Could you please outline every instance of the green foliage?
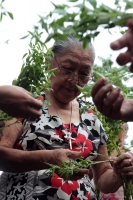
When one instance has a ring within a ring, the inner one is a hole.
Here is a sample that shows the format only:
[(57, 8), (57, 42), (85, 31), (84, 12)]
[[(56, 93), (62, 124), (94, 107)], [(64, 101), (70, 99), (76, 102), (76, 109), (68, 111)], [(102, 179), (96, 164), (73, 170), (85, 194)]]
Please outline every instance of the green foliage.
[(124, 194), (124, 200), (132, 200), (133, 196), (133, 187), (132, 180), (125, 178), (127, 177), (122, 177), (123, 186)]
[(49, 49), (47, 49), (46, 45), (40, 40), (42, 32), (40, 34), (36, 32), (36, 40), (31, 42), (29, 46), (30, 48), (27, 53), (24, 54), (23, 59), (25, 59), (25, 60), (22, 66), (21, 71), (17, 79), (13, 80), (12, 84), (15, 85), (20, 86), (24, 88), (29, 91), (36, 96), (40, 95), (41, 91), (46, 90), (44, 91), (48, 91), (51, 89), (50, 86), (50, 77), (53, 76), (54, 76), (54, 70), (56, 69), (50, 69), (50, 64), (49, 60), (53, 54), (51, 50)]
[(5, 0), (1, 0), (0, 3), (0, 23), (2, 20), (4, 15), (5, 16), (9, 16), (13, 21), (13, 14), (5, 9), (3, 5), (3, 4)]
[(100, 33), (98, 27), (102, 27), (105, 29), (110, 29), (116, 26), (123, 27), (125, 27), (127, 19), (133, 18), (133, 14), (130, 10), (133, 6), (132, 1), (128, 0), (115, 1), (116, 8), (112, 8), (102, 3), (102, 4), (98, 5), (96, 0), (68, 0), (66, 4), (60, 4), (56, 5), (53, 3), (54, 8), (50, 13), (43, 15), (39, 15), (40, 19), (38, 22), (38, 25), (34, 26), (35, 31), (36, 30), (40, 28), (40, 27), (47, 32), (48, 38), (44, 41), (46, 42), (50, 41), (52, 39), (56, 40), (59, 39), (65, 39), (69, 35), (73, 35), (80, 40), (83, 41), (83, 46), (86, 47), (88, 46), (88, 43)]
[(94, 110), (95, 113), (99, 120), (101, 121), (104, 128), (108, 136), (108, 139), (106, 144), (107, 146), (108, 155), (111, 156), (112, 153), (115, 149), (117, 152), (119, 156), (121, 154), (118, 146), (119, 139), (119, 135), (120, 133), (123, 129), (122, 130), (122, 125), (124, 122), (120, 120), (113, 120), (108, 118), (104, 116), (98, 111), (97, 111), (96, 107), (91, 107), (90, 109)]
[(114, 64), (111, 59), (111, 56), (110, 56), (106, 59), (104, 59), (100, 57), (99, 58), (101, 61), (101, 65), (94, 65), (93, 80), (95, 83), (99, 78), (103, 77), (107, 78), (112, 85), (113, 83), (113, 85), (121, 88), (123, 95), (127, 98), (133, 98), (133, 89), (132, 87), (128, 87), (125, 83), (133, 79), (133, 74), (129, 72), (128, 66), (119, 67), (119, 68), (114, 66)]
[(0, 111), (0, 122), (12, 119), (13, 118), (1, 110)]
[[(74, 174), (79, 172), (81, 170), (79, 169), (88, 168), (96, 164), (107, 162), (109, 162), (112, 160), (108, 159), (110, 160), (99, 161), (85, 160), (81, 158), (76, 160), (71, 160), (68, 162), (63, 162), (61, 166), (53, 165), (54, 164), (45, 163), (48, 167), (49, 169), (45, 171), (49, 176), (53, 176), (53, 175), (56, 171), (60, 176), (61, 177), (65, 180), (67, 180), (65, 181), (71, 180), (71, 176), (75, 175)], [(93, 153), (96, 155), (98, 154)], [(101, 156), (103, 156), (102, 154)]]
[(131, 147), (133, 147), (133, 140), (131, 140), (130, 143)]

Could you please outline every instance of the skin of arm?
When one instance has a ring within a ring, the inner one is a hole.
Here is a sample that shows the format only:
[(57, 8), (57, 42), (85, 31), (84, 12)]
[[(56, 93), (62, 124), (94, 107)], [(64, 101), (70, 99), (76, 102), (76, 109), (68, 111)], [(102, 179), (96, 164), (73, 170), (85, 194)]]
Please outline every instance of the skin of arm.
[[(106, 163), (102, 163), (94, 165), (93, 166), (92, 168), (93, 172), (94, 180), (95, 184), (100, 191), (106, 194), (107, 193), (113, 193), (118, 190), (118, 189), (122, 184), (120, 174), (115, 172), (112, 167), (110, 163), (108, 162), (104, 162)], [(108, 160), (108, 158), (107, 149), (105, 145), (99, 145), (98, 154), (101, 154), (105, 156), (98, 155), (96, 159), (94, 160), (97, 161)]]
[[(47, 150), (29, 151), (25, 151), (8, 148), (9, 147), (0, 146), (0, 170), (9, 172), (18, 173), (25, 172), (33, 170), (41, 170), (46, 169), (49, 167), (44, 162), (57, 165), (61, 165), (63, 161), (69, 161), (69, 157), (70, 158), (74, 159), (82, 157), (80, 156), (82, 155), (78, 152), (73, 152), (69, 150), (64, 149), (58, 150), (60, 149), (54, 150)], [(84, 173), (86, 173), (89, 171), (85, 169), (82, 170), (78, 173), (80, 174), (76, 174), (77, 177), (83, 177)]]
[(23, 131), (23, 125), (15, 118), (11, 119), (13, 120), (9, 120), (5, 122), (4, 123), (3, 129), (1, 134), (2, 134), (0, 142), (0, 146), (11, 148), (13, 148), (13, 147), (15, 143), (21, 135)]

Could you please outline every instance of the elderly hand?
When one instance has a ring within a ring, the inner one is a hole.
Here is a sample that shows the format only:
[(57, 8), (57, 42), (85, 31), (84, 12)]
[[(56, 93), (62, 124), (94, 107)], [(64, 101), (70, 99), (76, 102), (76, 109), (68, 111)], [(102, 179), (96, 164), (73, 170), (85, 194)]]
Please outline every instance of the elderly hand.
[(128, 48), (126, 52), (122, 53), (121, 52), (117, 58), (117, 61), (119, 65), (124, 65), (130, 62), (131, 62), (130, 71), (133, 72), (133, 20), (128, 20), (127, 22), (127, 26), (129, 27), (128, 31), (119, 39), (111, 43), (111, 45), (110, 45), (113, 50), (119, 50), (123, 48), (123, 47), (127, 47)]
[(20, 117), (28, 119), (33, 120), (39, 117), (42, 113), (42, 111), (40, 110), (42, 107), (42, 103), (32, 97), (31, 93), (20, 87), (14, 86), (0, 86), (0, 109), (7, 113), (7, 114), (12, 116), (15, 117)]
[(100, 112), (107, 117), (116, 120), (122, 120), (126, 122), (129, 121), (133, 121), (133, 100), (131, 99), (124, 99), (124, 98), (119, 88), (115, 88), (110, 84), (106, 84), (106, 80), (102, 78), (103, 79), (98, 80), (96, 84), (94, 86), (92, 90), (92, 95), (93, 101)]
[(116, 169), (118, 173), (122, 174), (122, 176), (124, 176), (128, 178), (133, 179), (133, 156), (132, 158), (129, 154), (125, 153), (115, 159), (113, 163), (113, 165), (115, 169), (115, 171)]
[[(63, 162), (68, 161), (71, 159), (74, 159), (81, 158), (82, 153), (80, 152), (73, 151), (65, 149), (55, 149), (57, 150), (52, 150), (48, 151), (48, 160), (45, 162), (49, 162), (48, 163), (56, 165), (61, 166)], [(75, 180), (80, 179), (85, 175), (83, 174), (88, 174), (89, 172), (89, 170), (87, 169), (81, 169), (79, 172), (75, 173), (71, 176), (71, 180)]]

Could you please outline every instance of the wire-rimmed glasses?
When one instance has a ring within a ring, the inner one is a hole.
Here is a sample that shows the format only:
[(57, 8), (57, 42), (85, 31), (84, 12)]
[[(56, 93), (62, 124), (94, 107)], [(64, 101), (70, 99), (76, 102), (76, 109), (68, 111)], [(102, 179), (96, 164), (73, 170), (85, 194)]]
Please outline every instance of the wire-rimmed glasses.
[[(75, 73), (72, 71), (68, 70), (63, 67), (59, 65), (55, 57), (55, 60), (60, 70), (59, 75), (63, 78), (67, 80), (72, 81), (74, 78), (75, 77)], [(82, 85), (85, 84), (86, 84), (92, 80), (92, 76), (90, 75), (83, 75), (79, 74), (78, 77), (78, 83)]]

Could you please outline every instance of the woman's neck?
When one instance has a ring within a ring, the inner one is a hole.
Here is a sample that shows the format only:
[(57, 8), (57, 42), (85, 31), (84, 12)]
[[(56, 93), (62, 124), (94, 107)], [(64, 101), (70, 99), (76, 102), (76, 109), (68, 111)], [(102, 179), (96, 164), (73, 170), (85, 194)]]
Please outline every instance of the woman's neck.
[(71, 103), (77, 100), (75, 99), (72, 101), (65, 103), (67, 102), (62, 102), (57, 98), (55, 97), (52, 91), (50, 92), (46, 95), (47, 100), (52, 104), (56, 105), (57, 108), (61, 109), (70, 110), (71, 108)]
[[(81, 122), (81, 120), (79, 112), (79, 105), (76, 99), (74, 99), (74, 100), (67, 103), (62, 102), (57, 99), (52, 93), (50, 93), (46, 95), (46, 98), (49, 103), (50, 101), (50, 105), (48, 107), (48, 111), (49, 115), (53, 115), (57, 116), (56, 115), (60, 117), (61, 118), (63, 123), (66, 124), (70, 123)], [(71, 117), (71, 121), (70, 119)]]

